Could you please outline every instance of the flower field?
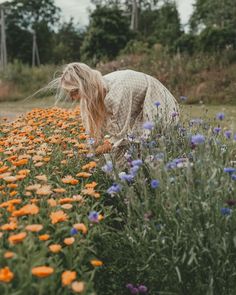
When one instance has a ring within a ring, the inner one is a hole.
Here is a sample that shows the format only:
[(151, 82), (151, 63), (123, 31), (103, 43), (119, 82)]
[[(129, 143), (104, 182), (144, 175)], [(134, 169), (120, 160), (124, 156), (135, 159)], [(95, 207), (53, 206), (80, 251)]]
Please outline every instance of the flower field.
[(100, 295), (157, 294), (195, 295), (206, 294), (236, 294), (236, 215), (234, 207), (236, 203), (236, 137), (233, 131), (224, 128), (227, 118), (223, 113), (217, 114), (210, 124), (208, 119), (200, 118), (190, 119), (177, 125), (162, 129), (157, 122), (145, 122), (144, 127), (150, 131), (149, 136), (142, 138), (140, 146), (135, 145), (131, 136), (129, 148), (125, 155), (125, 166), (116, 165), (114, 158), (107, 162), (100, 156), (94, 155), (93, 140), (87, 136), (80, 120), (79, 109), (68, 110), (54, 107), (49, 109), (35, 109), (13, 122), (1, 121), (0, 127), (0, 294), (46, 294), (96, 294)]

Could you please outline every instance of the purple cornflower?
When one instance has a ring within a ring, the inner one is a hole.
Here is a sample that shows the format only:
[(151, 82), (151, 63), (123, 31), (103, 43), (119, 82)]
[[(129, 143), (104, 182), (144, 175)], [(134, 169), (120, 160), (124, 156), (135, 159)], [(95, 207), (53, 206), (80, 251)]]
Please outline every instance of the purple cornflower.
[(129, 284), (126, 284), (126, 288), (131, 289), (134, 287), (131, 283), (127, 283)]
[(144, 123), (143, 124), (143, 128), (147, 130), (152, 130), (154, 127), (154, 123), (149, 121), (148, 121)]
[(158, 107), (162, 104), (161, 103), (157, 101), (157, 102), (154, 103), (155, 106)]
[(225, 114), (223, 113), (218, 113), (216, 116), (217, 119), (219, 120), (223, 120), (225, 118)]
[(99, 219), (99, 213), (95, 211), (92, 211), (90, 212), (88, 217), (90, 221), (94, 223), (98, 223)]
[(121, 172), (120, 174), (119, 172), (119, 177), (122, 181), (126, 181), (131, 182), (133, 180), (134, 176), (135, 175), (129, 174), (124, 173), (126, 172)]
[(112, 172), (113, 168), (113, 165), (111, 161), (109, 161), (101, 168), (105, 173), (109, 173)]
[(230, 139), (232, 133), (229, 129), (227, 132), (226, 130), (224, 134), (227, 139)]
[(119, 184), (113, 183), (113, 184), (107, 191), (108, 194), (114, 194), (120, 192), (121, 188), (121, 185)]
[(225, 169), (224, 167), (224, 172), (231, 174), (235, 172), (236, 170), (236, 168), (230, 167), (226, 167)]
[(232, 180), (235, 180), (236, 182), (236, 174), (232, 174), (231, 176)]
[(135, 287), (130, 289), (131, 294), (138, 294), (139, 292), (138, 288)]
[(227, 208), (221, 208), (220, 211), (223, 216), (227, 216), (231, 214), (232, 210), (233, 209)]
[(219, 133), (221, 130), (221, 128), (219, 127), (215, 127), (213, 130), (214, 133), (219, 134)]
[(134, 160), (130, 163), (134, 166), (139, 166), (143, 164), (143, 161), (140, 159), (136, 159), (138, 160)]
[(205, 142), (205, 138), (204, 135), (198, 134), (193, 136), (192, 135), (191, 142), (192, 143), (196, 145), (201, 144), (203, 144)]
[(142, 294), (146, 293), (148, 290), (148, 288), (144, 285), (140, 285), (138, 288), (139, 292)]
[(151, 186), (154, 190), (155, 189), (158, 187), (159, 187), (160, 182), (158, 181), (160, 180), (154, 179), (151, 181)]
[(79, 232), (78, 231), (76, 228), (72, 228), (70, 232), (72, 236), (73, 235), (75, 235)]

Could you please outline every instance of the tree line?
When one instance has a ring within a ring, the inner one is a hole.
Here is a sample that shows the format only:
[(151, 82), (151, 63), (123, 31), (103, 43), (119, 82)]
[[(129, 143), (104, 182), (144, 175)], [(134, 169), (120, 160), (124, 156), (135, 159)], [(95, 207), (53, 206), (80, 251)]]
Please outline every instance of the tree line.
[(156, 44), (160, 44), (171, 53), (182, 52), (193, 54), (200, 51), (210, 53), (236, 47), (236, 9), (235, 0), (195, 0), (193, 11), (188, 24), (189, 29), (187, 33), (181, 25), (180, 17), (176, 2), (172, 0), (90, 0), (94, 7), (90, 12), (88, 26), (84, 28), (79, 27), (76, 19), (71, 19), (66, 22), (61, 22), (61, 10), (55, 4), (54, 0), (15, 0), (4, 3), (8, 57), (10, 61), (18, 60), (29, 65), (32, 61), (32, 34), (36, 33), (40, 59), (43, 64), (55, 64), (80, 60), (95, 64), (102, 60), (110, 60), (114, 58), (121, 52), (131, 53), (150, 48)]

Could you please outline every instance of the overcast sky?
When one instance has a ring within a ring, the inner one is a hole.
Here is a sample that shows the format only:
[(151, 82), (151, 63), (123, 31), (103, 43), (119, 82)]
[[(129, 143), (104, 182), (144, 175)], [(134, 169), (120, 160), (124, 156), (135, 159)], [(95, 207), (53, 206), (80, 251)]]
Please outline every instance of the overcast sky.
[[(75, 18), (74, 19), (76, 23), (78, 22), (82, 25), (86, 25), (88, 22), (88, 12), (87, 10), (90, 5), (90, 0), (55, 0), (56, 5), (60, 7), (65, 18), (66, 19), (67, 19), (71, 16)], [(177, 3), (181, 18), (181, 20), (182, 24), (186, 24), (192, 11), (192, 4), (196, 1), (194, 0), (177, 0)]]
[[(88, 9), (90, 5), (90, 0), (55, 0), (55, 4), (62, 9), (62, 14), (65, 20), (68, 20), (71, 16), (74, 18), (75, 22), (80, 24), (82, 26), (88, 24)], [(180, 11), (181, 20), (182, 24), (186, 24), (192, 11), (192, 4), (196, 1), (194, 0), (176, 0), (178, 5), (179, 13)], [(1, 4), (7, 0), (0, 0)]]

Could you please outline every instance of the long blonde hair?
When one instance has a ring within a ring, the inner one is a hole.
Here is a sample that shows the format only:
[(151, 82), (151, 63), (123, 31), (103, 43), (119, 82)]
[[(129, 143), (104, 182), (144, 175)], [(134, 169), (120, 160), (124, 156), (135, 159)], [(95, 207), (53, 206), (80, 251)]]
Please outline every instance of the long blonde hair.
[(56, 96), (58, 100), (67, 95), (70, 91), (77, 90), (80, 97), (80, 107), (82, 120), (85, 128), (87, 132), (89, 132), (91, 137), (95, 138), (97, 141), (101, 139), (102, 135), (102, 131), (105, 123), (106, 114), (106, 110), (104, 102), (104, 99), (107, 92), (106, 86), (101, 74), (98, 70), (91, 69), (87, 64), (75, 62), (65, 65), (62, 74), (51, 82), (49, 88), (57, 88)]

